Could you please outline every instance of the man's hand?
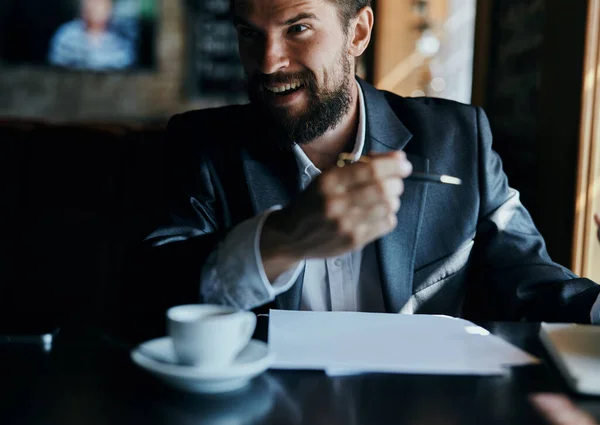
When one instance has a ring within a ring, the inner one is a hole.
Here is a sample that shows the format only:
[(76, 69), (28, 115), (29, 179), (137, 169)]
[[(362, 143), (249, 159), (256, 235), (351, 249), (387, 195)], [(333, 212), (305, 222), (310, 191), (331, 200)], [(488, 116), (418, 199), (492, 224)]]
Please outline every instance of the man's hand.
[(321, 175), (292, 203), (287, 207), (270, 215), (264, 224), (260, 247), (264, 265), (268, 278), (272, 280), (301, 260), (308, 258), (323, 258), (335, 256), (351, 251), (360, 249), (374, 240), (392, 231), (397, 225), (396, 214), (400, 207), (400, 196), (404, 190), (403, 179), (411, 174), (412, 166), (402, 151), (370, 156), (370, 163), (357, 162), (341, 168), (332, 168)]
[(529, 400), (533, 405), (548, 421), (552, 425), (599, 425), (592, 416), (575, 405), (566, 395), (551, 393), (535, 393), (529, 395)]

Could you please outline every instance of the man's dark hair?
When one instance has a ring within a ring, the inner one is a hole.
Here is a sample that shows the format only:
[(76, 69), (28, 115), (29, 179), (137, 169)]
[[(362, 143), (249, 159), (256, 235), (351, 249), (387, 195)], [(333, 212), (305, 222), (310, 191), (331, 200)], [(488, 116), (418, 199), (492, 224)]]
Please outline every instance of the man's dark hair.
[(343, 27), (347, 27), (351, 19), (355, 17), (361, 9), (367, 6), (371, 6), (371, 0), (328, 0), (337, 4), (339, 8), (339, 14)]
[[(347, 27), (351, 19), (355, 17), (362, 8), (367, 6), (371, 6), (371, 0), (327, 0), (338, 5), (339, 9), (339, 16), (343, 27)], [(230, 10), (233, 14), (236, 0), (230, 0)]]

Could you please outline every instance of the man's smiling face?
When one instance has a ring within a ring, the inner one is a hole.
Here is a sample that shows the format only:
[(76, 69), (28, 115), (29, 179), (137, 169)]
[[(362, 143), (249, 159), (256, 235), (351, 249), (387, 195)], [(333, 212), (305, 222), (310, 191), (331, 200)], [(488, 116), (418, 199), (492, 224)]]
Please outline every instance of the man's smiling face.
[(288, 147), (295, 143), (307, 143), (324, 134), (327, 130), (336, 126), (350, 107), (351, 97), (351, 84), (355, 84), (353, 59), (348, 52), (348, 28), (343, 28), (339, 16), (338, 6), (330, 0), (235, 0), (235, 24), (238, 35), (240, 56), (249, 80), (249, 96), (251, 101), (263, 111), (283, 147)]

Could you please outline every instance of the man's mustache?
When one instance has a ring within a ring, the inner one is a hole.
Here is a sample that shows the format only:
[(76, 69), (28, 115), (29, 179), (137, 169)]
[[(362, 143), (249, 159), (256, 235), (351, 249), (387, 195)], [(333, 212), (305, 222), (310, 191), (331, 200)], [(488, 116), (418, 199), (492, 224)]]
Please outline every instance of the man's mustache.
[(309, 72), (298, 72), (294, 73), (288, 73), (268, 74), (256, 73), (251, 76), (250, 80), (250, 84), (256, 88), (267, 85), (288, 84), (299, 82), (306, 86), (312, 86), (314, 81), (313, 75)]

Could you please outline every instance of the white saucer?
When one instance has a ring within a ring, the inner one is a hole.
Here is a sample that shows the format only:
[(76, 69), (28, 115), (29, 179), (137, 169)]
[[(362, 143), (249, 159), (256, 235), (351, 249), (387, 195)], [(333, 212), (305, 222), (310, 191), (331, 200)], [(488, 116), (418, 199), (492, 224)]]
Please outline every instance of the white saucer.
[(273, 363), (274, 355), (269, 352), (267, 344), (258, 340), (251, 340), (230, 365), (217, 367), (189, 366), (178, 364), (170, 337), (162, 337), (142, 343), (131, 352), (131, 358), (138, 366), (148, 371), (166, 384), (181, 390), (198, 393), (218, 393), (236, 390), (246, 386), (250, 380), (263, 372)]

